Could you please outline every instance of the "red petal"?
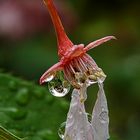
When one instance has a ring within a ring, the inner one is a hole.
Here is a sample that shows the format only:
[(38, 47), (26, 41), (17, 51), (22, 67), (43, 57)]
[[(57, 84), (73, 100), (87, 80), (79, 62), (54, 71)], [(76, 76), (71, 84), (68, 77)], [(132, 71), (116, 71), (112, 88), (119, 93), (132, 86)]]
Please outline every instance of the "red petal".
[(113, 36), (108, 36), (97, 40), (93, 42), (92, 42), (85, 47), (84, 50), (87, 51), (100, 45), (112, 39), (117, 39)]
[(73, 44), (69, 38), (67, 36), (65, 32), (62, 24), (56, 9), (54, 5), (52, 0), (44, 0), (44, 1), (47, 6), (53, 22), (57, 36), (58, 46), (59, 47), (58, 50), (59, 48), (58, 53), (61, 58), (65, 52), (73, 46)]
[(59, 62), (57, 63), (50, 68), (41, 76), (40, 80), (40, 84), (43, 84), (48, 76), (49, 76), (57, 71), (64, 69), (63, 68), (62, 64), (63, 63)]

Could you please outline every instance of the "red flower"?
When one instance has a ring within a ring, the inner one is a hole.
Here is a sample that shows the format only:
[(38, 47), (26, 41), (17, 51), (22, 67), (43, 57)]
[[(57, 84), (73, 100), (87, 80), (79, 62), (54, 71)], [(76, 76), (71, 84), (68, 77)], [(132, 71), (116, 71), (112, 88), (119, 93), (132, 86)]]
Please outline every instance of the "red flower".
[(41, 77), (40, 80), (40, 84), (41, 84), (48, 81), (53, 78), (56, 72), (60, 70), (64, 72), (64, 75), (67, 80), (75, 87), (73, 88), (79, 88), (81, 87), (83, 83), (88, 82), (86, 83), (91, 84), (97, 82), (99, 78), (100, 79), (103, 81), (105, 77), (105, 75), (101, 69), (99, 68), (95, 62), (86, 52), (91, 49), (102, 44), (103, 43), (116, 38), (113, 36), (108, 36), (92, 42), (86, 46), (83, 45), (85, 44), (74, 45), (68, 37), (65, 32), (62, 24), (52, 0), (44, 0), (44, 1), (47, 6), (53, 22), (57, 36), (58, 50), (58, 54), (60, 58), (60, 61), (47, 70)]

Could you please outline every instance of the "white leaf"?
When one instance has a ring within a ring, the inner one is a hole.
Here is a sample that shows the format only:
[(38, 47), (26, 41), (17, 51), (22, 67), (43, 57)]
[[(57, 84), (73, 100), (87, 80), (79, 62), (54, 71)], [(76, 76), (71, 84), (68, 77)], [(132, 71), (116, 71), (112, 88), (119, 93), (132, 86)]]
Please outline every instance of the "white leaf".
[(98, 83), (99, 87), (98, 96), (93, 110), (92, 115), (92, 120), (91, 122), (94, 133), (94, 140), (105, 140), (109, 139), (109, 131), (108, 133), (109, 121), (108, 110), (107, 101), (104, 91), (103, 87), (103, 83)]
[(81, 94), (82, 96), (82, 97), (86, 97), (86, 89), (87, 89), (86, 85), (84, 86), (83, 86), (81, 90), (74, 89), (72, 94), (72, 98), (69, 111), (67, 117), (66, 125), (65, 129), (64, 140), (93, 140), (93, 132), (91, 128), (91, 124), (88, 121), (87, 113), (85, 111), (84, 100), (82, 103), (81, 100)]

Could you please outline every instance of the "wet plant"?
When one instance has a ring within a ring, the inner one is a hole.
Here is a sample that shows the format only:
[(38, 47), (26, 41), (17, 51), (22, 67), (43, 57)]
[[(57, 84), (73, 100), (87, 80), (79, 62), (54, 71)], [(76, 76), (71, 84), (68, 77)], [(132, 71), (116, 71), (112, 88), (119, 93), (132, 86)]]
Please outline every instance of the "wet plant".
[[(58, 50), (58, 54), (60, 61), (47, 70), (40, 78), (40, 84), (48, 82), (49, 91), (55, 96), (60, 97), (64, 96), (68, 93), (70, 89), (71, 84), (74, 89), (72, 93), (72, 98), (69, 111), (67, 117), (64, 133), (63, 135), (61, 129), (59, 134), (63, 140), (107, 140), (109, 137), (108, 128), (109, 122), (107, 102), (103, 87), (103, 83), (106, 77), (106, 76), (101, 68), (99, 68), (95, 61), (87, 53), (90, 49), (94, 48), (116, 37), (112, 36), (108, 36), (97, 40), (92, 42), (87, 45), (82, 44), (74, 45), (68, 37), (65, 32), (59, 16), (55, 7), (52, 0), (44, 0), (52, 19), (56, 33), (57, 37)], [(97, 99), (92, 114), (91, 121), (88, 120), (88, 116), (85, 110), (84, 103), (87, 97), (87, 87), (97, 82), (99, 89)]]

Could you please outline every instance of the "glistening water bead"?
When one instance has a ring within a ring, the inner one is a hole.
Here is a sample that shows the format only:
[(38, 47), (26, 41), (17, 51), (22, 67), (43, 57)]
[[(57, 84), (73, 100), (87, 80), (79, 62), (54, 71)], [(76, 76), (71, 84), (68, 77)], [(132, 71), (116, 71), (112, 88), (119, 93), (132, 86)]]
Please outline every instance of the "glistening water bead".
[(68, 81), (64, 79), (63, 73), (61, 72), (57, 72), (59, 73), (56, 73), (54, 77), (50, 80), (48, 82), (48, 86), (50, 93), (54, 96), (58, 97), (62, 97), (66, 95), (70, 90), (70, 85)]
[(49, 81), (53, 80), (54, 76), (55, 78), (55, 73), (52, 74), (45, 79), (45, 82), (49, 82)]
[[(44, 81), (48, 83), (48, 87), (50, 92), (53, 96), (60, 97), (62, 97), (66, 95), (70, 90), (70, 83), (64, 78), (64, 74), (61, 72), (56, 72), (58, 73), (54, 73), (45, 79), (46, 80)], [(106, 76), (102, 70), (103, 69), (98, 68), (88, 75), (82, 74), (84, 73), (76, 72), (75, 75), (75, 79), (76, 85), (77, 83), (80, 87), (81, 86), (86, 82), (87, 86), (91, 86), (90, 85), (98, 82), (101, 83), (105, 80)]]

